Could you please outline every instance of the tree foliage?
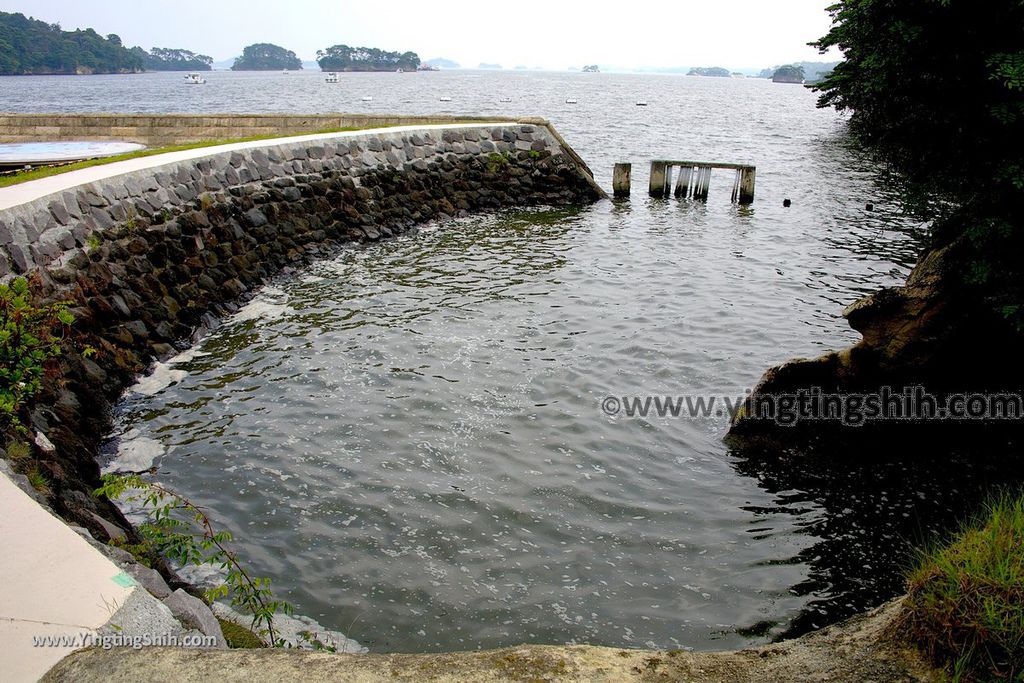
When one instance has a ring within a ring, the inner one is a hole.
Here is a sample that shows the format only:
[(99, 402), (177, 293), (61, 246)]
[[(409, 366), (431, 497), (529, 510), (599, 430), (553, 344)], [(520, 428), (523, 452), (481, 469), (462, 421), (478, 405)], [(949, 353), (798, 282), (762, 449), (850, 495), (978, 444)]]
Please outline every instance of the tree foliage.
[(1024, 190), (1024, 168), (1021, 156), (1024, 137), (1024, 0), (841, 0), (829, 8), (834, 23), (829, 33), (812, 45), (823, 51), (836, 47), (842, 50), (846, 59), (814, 88), (822, 93), (818, 104), (852, 112), (851, 124), (855, 132), (881, 152), (885, 158), (919, 182), (964, 191), (992, 191), (991, 183)]
[(292, 51), (270, 43), (257, 43), (245, 47), (241, 56), (235, 59), (232, 70), (252, 70), (256, 71), (265, 70), (297, 70), (302, 69), (301, 59)]
[(401, 53), (384, 51), (376, 48), (358, 47), (352, 47), (345, 45), (335, 45), (317, 52), (317, 61), (323, 71), (395, 71), (399, 69), (406, 71), (414, 71), (420, 66), (420, 57), (414, 52), (407, 52)]
[(59, 24), (50, 24), (27, 17), (20, 13), (0, 13), (0, 75), (38, 74), (127, 73), (140, 71), (144, 68), (140, 56), (123, 47), (120, 38), (114, 34), (103, 37), (90, 28), (82, 30), (63, 31)]
[(140, 57), (144, 68), (148, 71), (207, 71), (212, 70), (213, 57), (195, 53), (186, 49), (174, 48), (163, 48), (155, 47), (147, 52), (140, 47), (136, 47), (131, 50)]
[(1024, 196), (1024, 0), (841, 0), (829, 8), (834, 23), (828, 34), (812, 45), (823, 51), (839, 47), (846, 59), (813, 88), (821, 93), (818, 105), (851, 112), (851, 130), (899, 173), (912, 207), (938, 220), (933, 234), (937, 244), (959, 243), (966, 249), (960, 283), (973, 300), (1002, 316), (1019, 332), (1024, 333), (1024, 242), (1019, 206)]

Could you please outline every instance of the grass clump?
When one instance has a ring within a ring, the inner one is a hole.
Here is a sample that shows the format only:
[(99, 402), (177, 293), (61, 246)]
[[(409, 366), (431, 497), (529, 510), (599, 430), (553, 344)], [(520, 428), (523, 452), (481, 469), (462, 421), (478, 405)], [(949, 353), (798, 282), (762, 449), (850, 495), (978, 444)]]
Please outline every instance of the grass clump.
[(907, 621), (913, 637), (938, 664), (947, 668), (955, 681), (1024, 681), (1024, 496), (1003, 496), (988, 504), (983, 517), (963, 528), (948, 544), (923, 551), (917, 567), (910, 573)]

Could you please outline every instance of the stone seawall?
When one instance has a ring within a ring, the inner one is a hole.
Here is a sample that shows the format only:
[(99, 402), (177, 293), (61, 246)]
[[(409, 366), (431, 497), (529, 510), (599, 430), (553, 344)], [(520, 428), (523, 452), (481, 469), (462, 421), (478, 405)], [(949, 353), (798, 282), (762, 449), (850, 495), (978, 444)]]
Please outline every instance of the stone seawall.
[(34, 114), (0, 113), (0, 143), (83, 140), (90, 141), (127, 141), (152, 146), (180, 145), (211, 140), (224, 140), (262, 136), (283, 136), (305, 134), (348, 128), (370, 128), (417, 125), (443, 125), (471, 121), (517, 122), (504, 117), (426, 116), (335, 113), (315, 114)]
[[(504, 207), (590, 203), (603, 195), (586, 166), (546, 123), (501, 123), (343, 133), (191, 151), (197, 157), (161, 164), (160, 156), (142, 160), (154, 166), (115, 175), (0, 209), (0, 275), (4, 281), (25, 274), (41, 300), (70, 300), (76, 318), (71, 344), (98, 350), (91, 358), (66, 353), (49, 371), (43, 394), (31, 414), (32, 429), (44, 435), (55, 448), (34, 453), (52, 487), (51, 505), (66, 519), (87, 528), (100, 541), (132, 529), (114, 507), (88, 496), (100, 478), (95, 456), (109, 426), (109, 409), (129, 383), (154, 360), (188, 345), (194, 333), (236, 310), (237, 303), (277, 272), (327, 254), (341, 243), (370, 241), (392, 236), (420, 223)], [(70, 185), (75, 173), (118, 172), (115, 164), (66, 174)]]

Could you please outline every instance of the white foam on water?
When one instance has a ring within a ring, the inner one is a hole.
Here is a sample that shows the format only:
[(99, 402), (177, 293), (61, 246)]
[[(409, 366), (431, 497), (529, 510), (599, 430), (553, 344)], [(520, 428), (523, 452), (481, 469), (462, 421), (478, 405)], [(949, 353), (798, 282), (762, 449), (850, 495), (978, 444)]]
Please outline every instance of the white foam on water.
[(153, 396), (168, 387), (179, 382), (187, 376), (187, 371), (172, 368), (169, 363), (157, 362), (149, 374), (138, 379), (135, 384), (130, 387), (128, 391), (134, 393), (147, 396)]
[(115, 472), (137, 472), (146, 470), (152, 467), (156, 459), (166, 453), (166, 449), (163, 444), (158, 441), (140, 435), (139, 429), (131, 429), (120, 436), (116, 456), (101, 469), (103, 474)]
[(239, 323), (253, 320), (278, 318), (294, 310), (287, 303), (287, 293), (278, 287), (267, 286), (255, 297), (243, 306), (229, 319), (228, 323)]

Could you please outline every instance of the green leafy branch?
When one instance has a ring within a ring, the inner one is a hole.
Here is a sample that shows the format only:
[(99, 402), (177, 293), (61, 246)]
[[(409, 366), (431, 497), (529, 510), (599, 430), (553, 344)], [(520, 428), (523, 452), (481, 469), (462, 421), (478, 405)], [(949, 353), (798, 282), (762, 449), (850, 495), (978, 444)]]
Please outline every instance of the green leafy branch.
[(0, 429), (12, 428), (23, 433), (27, 430), (21, 419), (21, 413), (29, 401), (37, 395), (42, 386), (46, 361), (59, 355), (67, 328), (75, 321), (68, 309), (69, 303), (60, 302), (39, 306), (34, 305), (27, 279), (19, 277), (6, 284), (0, 284)]
[(227, 546), (233, 538), (228, 530), (216, 531), (208, 515), (196, 503), (155, 483), (146, 481), (137, 475), (108, 474), (103, 477), (103, 484), (94, 495), (140, 503), (150, 512), (149, 520), (137, 528), (156, 550), (168, 558), (182, 565), (209, 565), (218, 567), (224, 574), (224, 582), (206, 591), (208, 601), (230, 597), (231, 603), (252, 616), (251, 629), (257, 633), (266, 633), (271, 644), (281, 646), (274, 629), (274, 616), (279, 612), (291, 615), (293, 608), (289, 603), (274, 598), (270, 587), (271, 579), (252, 576), (241, 564), (236, 553)]

